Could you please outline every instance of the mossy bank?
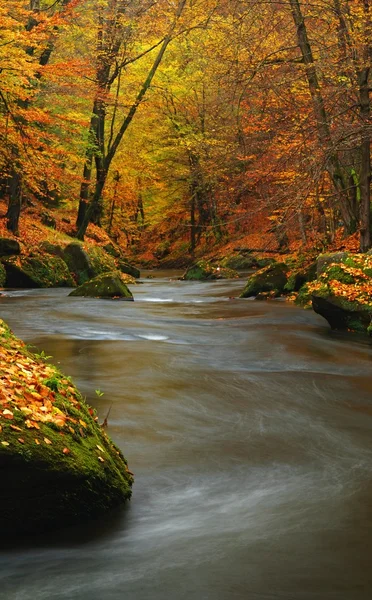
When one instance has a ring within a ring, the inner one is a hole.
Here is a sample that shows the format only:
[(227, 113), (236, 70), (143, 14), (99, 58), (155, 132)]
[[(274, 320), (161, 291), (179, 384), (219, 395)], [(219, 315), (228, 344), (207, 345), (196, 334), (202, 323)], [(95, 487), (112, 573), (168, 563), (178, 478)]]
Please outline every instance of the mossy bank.
[(100, 514), (130, 498), (133, 479), (123, 455), (98, 424), (94, 410), (87, 405), (74, 385), (54, 366), (45, 362), (43, 356), (31, 353), (23, 343), (15, 337), (4, 322), (0, 320), (0, 461), (2, 477), (0, 497), (0, 527), (3, 534), (33, 533), (62, 527)]

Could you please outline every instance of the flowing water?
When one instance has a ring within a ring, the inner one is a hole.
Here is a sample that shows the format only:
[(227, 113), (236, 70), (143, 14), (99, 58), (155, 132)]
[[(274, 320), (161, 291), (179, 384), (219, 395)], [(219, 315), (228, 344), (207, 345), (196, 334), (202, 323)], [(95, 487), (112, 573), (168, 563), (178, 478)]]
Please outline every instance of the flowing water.
[(5, 600), (365, 600), (372, 598), (372, 389), (371, 372), (372, 348), (367, 340), (332, 334), (323, 318), (280, 301), (262, 302), (230, 298), (241, 291), (244, 281), (197, 283), (170, 279), (173, 273), (164, 273), (133, 288), (135, 303), (68, 298), (66, 290), (18, 290), (0, 298), (0, 314), (20, 337), (42, 349), (72, 377), (103, 419), (111, 405), (108, 432), (123, 450), (136, 476), (132, 500), (128, 505), (102, 519), (19, 545), (3, 539), (0, 560), (0, 599)]

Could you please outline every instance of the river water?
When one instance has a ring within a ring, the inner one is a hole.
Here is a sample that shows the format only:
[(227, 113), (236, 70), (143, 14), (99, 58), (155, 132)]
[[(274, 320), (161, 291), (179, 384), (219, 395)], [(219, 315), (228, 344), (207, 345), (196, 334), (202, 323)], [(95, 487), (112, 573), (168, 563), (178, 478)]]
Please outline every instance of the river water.
[(71, 376), (103, 419), (111, 406), (108, 432), (124, 452), (136, 477), (131, 503), (102, 519), (17, 545), (3, 538), (0, 559), (0, 596), (2, 600), (368, 600), (372, 597), (372, 385), (371, 374), (372, 348), (367, 340), (333, 334), (323, 318), (280, 301), (260, 302), (230, 298), (241, 291), (245, 281), (180, 282), (168, 271), (133, 288), (135, 303), (68, 298), (66, 289), (13, 291), (0, 299), (0, 314), (21, 338), (43, 350)]

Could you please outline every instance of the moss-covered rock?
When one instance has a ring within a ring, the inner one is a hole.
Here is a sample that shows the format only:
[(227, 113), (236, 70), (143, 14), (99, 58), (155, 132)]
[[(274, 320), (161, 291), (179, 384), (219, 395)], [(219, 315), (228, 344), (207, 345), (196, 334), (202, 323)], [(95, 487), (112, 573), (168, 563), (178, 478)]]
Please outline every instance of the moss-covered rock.
[(133, 295), (127, 287), (125, 277), (118, 270), (111, 273), (104, 273), (83, 284), (69, 294), (71, 296), (77, 296), (108, 299), (116, 298), (133, 301)]
[(40, 253), (45, 253), (49, 254), (53, 256), (57, 256), (60, 258), (64, 259), (64, 251), (63, 247), (57, 244), (50, 243), (49, 241), (45, 241), (40, 244), (39, 245), (38, 249)]
[(140, 270), (126, 262), (127, 261), (119, 260), (118, 263), (118, 267), (121, 272), (129, 275), (137, 279), (140, 278)]
[(111, 242), (110, 242), (103, 246), (103, 250), (111, 256), (115, 258), (119, 258), (121, 256), (121, 252), (120, 247)]
[(221, 266), (232, 269), (237, 270), (245, 270), (255, 268), (259, 266), (256, 257), (252, 255), (248, 254), (244, 255), (245, 254), (235, 254), (225, 257), (221, 262)]
[(55, 219), (49, 212), (45, 211), (41, 213), (40, 219), (41, 223), (53, 229), (56, 229), (56, 221)]
[(3, 261), (6, 273), (6, 287), (17, 288), (36, 288), (59, 287), (74, 287), (75, 283), (66, 264), (61, 258), (54, 256), (39, 255), (30, 257), (20, 257)]
[(327, 268), (330, 264), (335, 264), (342, 263), (348, 256), (348, 252), (337, 252), (333, 253), (327, 253), (319, 255), (317, 262), (317, 277), (319, 277)]
[(239, 277), (239, 274), (234, 270), (218, 266), (215, 266), (205, 260), (201, 260), (189, 267), (181, 279), (184, 280), (196, 280), (200, 281), (205, 280), (233, 279)]
[(249, 277), (245, 288), (240, 296), (242, 298), (246, 298), (256, 296), (263, 292), (273, 292), (277, 295), (280, 295), (284, 290), (287, 280), (288, 266), (284, 263), (275, 263), (274, 265), (270, 265), (262, 269)]
[(92, 278), (95, 274), (89, 257), (87, 253), (84, 249), (81, 243), (74, 242), (67, 245), (64, 250), (64, 259), (70, 271), (73, 275), (79, 285), (80, 285)]
[(290, 292), (298, 292), (303, 285), (307, 283), (316, 279), (317, 275), (317, 263), (315, 262), (309, 266), (298, 270), (294, 270), (288, 278), (288, 280), (285, 286), (285, 291)]
[(263, 257), (261, 258), (257, 258), (257, 267), (261, 269), (267, 266), (274, 265), (276, 262), (277, 261), (273, 258), (267, 257)]
[(327, 264), (316, 281), (307, 285), (306, 296), (311, 297), (313, 309), (328, 321), (332, 329), (346, 330), (353, 330), (370, 334), (372, 313), (372, 256), (367, 254), (345, 254), (339, 262)]
[[(29, 533), (58, 528), (98, 515), (112, 507), (120, 504), (130, 497), (133, 479), (123, 455), (98, 424), (95, 412), (87, 406), (75, 386), (53, 366), (45, 363), (41, 356), (30, 353), (19, 339), (13, 336), (4, 322), (0, 321), (0, 459), (1, 479), (0, 502), (0, 528), (3, 533)], [(16, 360), (17, 368), (11, 368)]]
[(8, 256), (19, 255), (20, 253), (20, 247), (19, 242), (15, 240), (10, 238), (0, 238), (0, 256)]
[(104, 249), (98, 246), (87, 246), (87, 244), (84, 248), (86, 252), (90, 262), (93, 274), (92, 277), (95, 277), (103, 273), (109, 273), (117, 269), (114, 257), (104, 251)]

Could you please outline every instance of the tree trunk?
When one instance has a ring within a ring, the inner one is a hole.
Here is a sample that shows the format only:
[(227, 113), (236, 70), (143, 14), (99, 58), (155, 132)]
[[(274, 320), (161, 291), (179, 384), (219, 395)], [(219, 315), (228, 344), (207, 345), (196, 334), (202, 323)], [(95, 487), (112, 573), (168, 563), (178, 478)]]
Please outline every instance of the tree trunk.
[(370, 194), (371, 172), (371, 158), (369, 126), (369, 121), (371, 114), (369, 92), (368, 85), (370, 68), (365, 68), (359, 74), (360, 117), (362, 122), (361, 143), (361, 158), (360, 181), (360, 248), (361, 252), (365, 252), (371, 247), (370, 216)]
[(13, 168), (10, 176), (9, 189), (9, 200), (7, 214), (7, 221), (6, 225), (8, 230), (12, 232), (13, 234), (18, 235), (19, 231), (19, 220), (21, 208), (22, 198), (22, 178), (21, 173)]
[(349, 233), (355, 232), (357, 221), (357, 215), (353, 214), (348, 195), (348, 187), (339, 158), (332, 148), (332, 142), (329, 121), (323, 97), (321, 91), (311, 47), (304, 19), (299, 2), (299, 0), (289, 0), (293, 18), (296, 27), (298, 44), (302, 54), (309, 89), (312, 101), (319, 141), (326, 159), (326, 167), (338, 197), (338, 204), (342, 219), (346, 228)]

